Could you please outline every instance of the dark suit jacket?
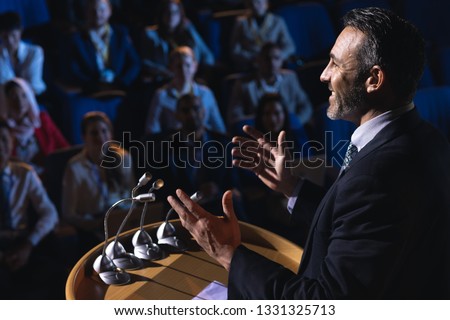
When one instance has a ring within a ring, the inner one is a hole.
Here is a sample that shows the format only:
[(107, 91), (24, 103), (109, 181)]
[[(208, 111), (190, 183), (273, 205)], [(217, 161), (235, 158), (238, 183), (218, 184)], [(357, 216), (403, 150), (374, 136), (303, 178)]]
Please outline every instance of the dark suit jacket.
[[(115, 79), (114, 84), (123, 88), (130, 86), (139, 74), (140, 68), (140, 60), (138, 55), (132, 44), (131, 40), (127, 31), (124, 27), (111, 25), (113, 32), (110, 42), (109, 53), (109, 64), (108, 68), (112, 70), (115, 74)], [(74, 34), (71, 39), (70, 66), (72, 80), (75, 84), (80, 86), (89, 91), (95, 91), (99, 84), (100, 74), (96, 61), (95, 47), (91, 41), (87, 32), (83, 31)]]
[[(431, 126), (419, 118), (416, 110), (412, 110), (387, 126), (360, 151), (322, 199), (315, 212), (298, 274), (293, 273), (241, 246), (237, 250), (232, 259), (229, 277), (229, 299), (237, 299), (437, 299), (450, 298), (449, 264), (450, 248), (449, 242), (450, 188), (450, 148), (448, 142)], [(305, 182), (294, 210), (295, 215), (308, 216), (317, 203), (309, 183)]]

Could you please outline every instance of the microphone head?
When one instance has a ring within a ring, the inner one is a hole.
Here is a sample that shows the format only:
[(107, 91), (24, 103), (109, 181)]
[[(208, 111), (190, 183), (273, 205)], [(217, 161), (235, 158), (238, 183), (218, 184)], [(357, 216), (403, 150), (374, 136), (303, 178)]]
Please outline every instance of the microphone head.
[(137, 186), (136, 187), (138, 188), (143, 186), (147, 184), (152, 178), (152, 174), (148, 172), (145, 172), (141, 177), (138, 182)]
[(152, 188), (155, 190), (158, 190), (164, 186), (164, 181), (161, 179), (157, 179), (159, 180), (156, 180), (153, 184)]
[(196, 202), (200, 201), (203, 197), (203, 193), (202, 195), (201, 191), (198, 191), (196, 192), (192, 195), (191, 195), (190, 199), (195, 202)]
[(137, 196), (132, 198), (134, 200), (141, 202), (154, 202), (155, 200), (155, 194), (153, 193), (144, 193), (146, 194), (141, 194)]

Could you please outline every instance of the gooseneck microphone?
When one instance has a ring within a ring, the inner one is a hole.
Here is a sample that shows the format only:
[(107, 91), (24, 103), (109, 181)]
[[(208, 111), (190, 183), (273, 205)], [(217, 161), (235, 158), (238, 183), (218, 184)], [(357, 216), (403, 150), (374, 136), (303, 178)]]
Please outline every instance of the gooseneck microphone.
[[(176, 211), (172, 207), (166, 215), (165, 221), (160, 226), (157, 231), (158, 244), (162, 245), (166, 245), (178, 251), (183, 251), (187, 250), (187, 246), (182, 240), (177, 238), (176, 233), (176, 228), (169, 221), (170, 215)], [(204, 198), (201, 192), (198, 191), (190, 196), (190, 199), (195, 202), (198, 202)]]
[[(153, 260), (160, 259), (162, 255), (162, 252), (159, 246), (155, 243), (153, 241), (150, 235), (144, 229), (145, 216), (147, 211), (147, 202), (145, 202), (143, 210), (141, 214), (140, 225), (139, 230), (135, 233), (132, 239), (132, 243), (134, 247), (134, 254), (139, 258), (146, 260)], [(165, 185), (163, 179), (157, 179), (153, 184), (149, 192), (151, 192), (154, 190), (158, 190)]]
[(131, 200), (131, 198), (125, 198), (127, 199), (122, 199), (113, 204), (108, 210), (105, 215), (104, 222), (105, 241), (103, 247), (102, 254), (95, 259), (93, 266), (94, 270), (98, 273), (103, 282), (109, 285), (120, 285), (127, 284), (131, 279), (129, 274), (122, 269), (117, 267), (111, 258), (106, 255), (106, 250), (108, 239), (108, 229), (107, 224), (108, 218), (110, 213), (115, 207), (123, 202)]
[(148, 172), (145, 172), (138, 181), (138, 184), (133, 188), (132, 193), (132, 198), (137, 189), (147, 184), (152, 178), (152, 174)]
[(123, 270), (126, 269), (135, 269), (142, 266), (142, 262), (132, 254), (126, 252), (123, 246), (118, 241), (118, 236), (121, 232), (133, 208), (131, 208), (120, 226), (113, 242), (108, 245), (108, 218), (113, 209), (120, 204), (126, 201), (136, 201), (146, 203), (154, 201), (155, 197), (153, 193), (148, 193), (132, 198), (128, 198), (122, 199), (113, 204), (108, 210), (105, 215), (104, 222), (105, 241), (101, 255), (96, 258), (93, 265), (94, 270), (98, 273), (103, 282), (109, 285), (120, 285), (128, 283), (130, 280), (130, 275)]
[[(151, 192), (135, 196), (135, 193), (138, 188), (148, 183), (152, 177), (150, 173), (146, 172), (139, 180), (137, 186), (133, 188), (130, 198), (121, 199), (113, 204), (108, 210), (105, 215), (104, 222), (105, 241), (103, 247), (102, 254), (94, 260), (93, 268), (99, 275), (103, 282), (109, 285), (120, 285), (128, 283), (130, 280), (130, 275), (122, 269), (136, 269), (142, 267), (142, 261), (137, 257), (130, 253), (127, 253), (124, 247), (118, 240), (120, 234), (133, 210), (134, 206), (136, 202), (146, 203), (155, 201), (155, 195)], [(113, 242), (108, 245), (108, 222), (109, 216), (113, 209), (125, 201), (132, 201), (129, 211), (123, 220), (117, 232)]]
[(132, 203), (129, 210), (127, 214), (120, 225), (115, 237), (114, 241), (109, 244), (106, 249), (106, 255), (112, 259), (115, 264), (119, 267), (123, 269), (128, 269), (132, 270), (141, 268), (143, 264), (141, 260), (133, 254), (127, 252), (122, 244), (118, 240), (119, 236), (123, 229), (126, 223), (133, 211), (136, 201), (147, 203), (155, 201), (155, 195), (151, 191), (155, 189), (153, 188), (147, 193), (136, 196), (134, 195), (137, 189), (147, 184), (151, 180), (152, 176), (150, 173), (146, 172), (139, 180), (137, 185), (133, 189), (131, 193)]

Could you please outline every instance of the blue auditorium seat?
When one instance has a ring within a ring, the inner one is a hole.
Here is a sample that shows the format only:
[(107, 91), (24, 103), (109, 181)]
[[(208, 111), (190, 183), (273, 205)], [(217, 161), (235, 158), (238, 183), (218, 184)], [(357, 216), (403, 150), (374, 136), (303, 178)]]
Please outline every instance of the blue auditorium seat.
[(0, 3), (0, 13), (8, 11), (15, 11), (20, 15), (24, 29), (44, 24), (50, 22), (50, 15), (48, 9), (46, 0), (11, 0), (7, 1), (3, 0)]
[(337, 10), (338, 18), (342, 17), (349, 11), (356, 8), (375, 7), (377, 7), (387, 9), (392, 9), (388, 0), (342, 0), (337, 2)]
[(405, 18), (413, 23), (422, 33), (426, 41), (430, 44), (440, 46), (450, 44), (450, 21), (448, 18), (448, 14), (450, 11), (450, 1), (434, 0), (403, 0), (401, 3), (401, 10), (400, 14)]
[(433, 69), (436, 75), (437, 85), (450, 85), (450, 45), (447, 46), (442, 46), (436, 49), (433, 56), (434, 66), (433, 64), (434, 69)]
[(245, 13), (243, 10), (231, 10), (216, 12), (214, 13), (209, 10), (202, 10), (197, 13), (198, 27), (199, 31), (207, 45), (212, 52), (216, 60), (224, 62), (229, 61), (230, 43), (230, 35), (231, 35), (236, 17)]
[(414, 102), (419, 113), (425, 120), (429, 122), (442, 132), (448, 139), (450, 142), (450, 86), (442, 86), (438, 87), (431, 87), (418, 90), (414, 99)]
[(62, 188), (63, 187), (62, 183), (66, 165), (68, 161), (82, 150), (83, 146), (81, 145), (77, 145), (67, 148), (58, 150), (49, 154), (46, 159), (45, 166), (45, 174), (43, 178), (43, 182), (46, 189), (49, 197), (56, 207), (59, 214), (62, 214), (61, 210)]
[(84, 114), (91, 111), (102, 111), (109, 117), (112, 123), (114, 123), (116, 118), (117, 112), (119, 107), (123, 101), (123, 97), (116, 97), (94, 98), (78, 94), (66, 94), (64, 101), (64, 104), (62, 112), (62, 131), (72, 144), (78, 144), (83, 143), (80, 125)]
[(275, 13), (281, 16), (285, 19), (288, 28), (296, 46), (296, 55), (301, 59), (308, 61), (328, 57), (328, 53), (335, 41), (336, 35), (331, 19), (325, 7), (321, 4), (317, 2), (306, 2), (283, 5), (276, 9)]
[(428, 64), (426, 64), (424, 69), (423, 74), (419, 82), (418, 87), (419, 89), (435, 86), (436, 83), (435, 82), (434, 76)]

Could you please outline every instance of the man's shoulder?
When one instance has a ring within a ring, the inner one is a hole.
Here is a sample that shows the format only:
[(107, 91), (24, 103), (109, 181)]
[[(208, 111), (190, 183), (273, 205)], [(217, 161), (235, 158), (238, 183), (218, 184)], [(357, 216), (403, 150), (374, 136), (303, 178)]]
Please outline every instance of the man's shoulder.
[(442, 161), (438, 160), (447, 159), (443, 162), (450, 163), (450, 145), (443, 135), (438, 132), (434, 127), (419, 118), (414, 119), (414, 114), (405, 115), (394, 121), (379, 132), (375, 138), (364, 147), (359, 153), (364, 157), (353, 166), (360, 168), (357, 170), (383, 177), (383, 173), (390, 174), (412, 174), (410, 170), (414, 170), (416, 176), (422, 175), (425, 171), (436, 172), (437, 169), (446, 171), (450, 170), (441, 165)]
[(28, 55), (34, 55), (43, 54), (43, 50), (42, 47), (36, 44), (21, 41), (20, 44), (22, 50)]
[(169, 83), (167, 83), (157, 89), (154, 95), (156, 97), (159, 99), (162, 99), (168, 96), (170, 91), (171, 89), (172, 91), (172, 85)]
[(85, 152), (79, 152), (69, 159), (67, 163), (67, 167), (76, 167), (84, 164), (88, 161), (84, 153)]
[(12, 174), (26, 174), (34, 172), (34, 170), (32, 166), (24, 162), (20, 161), (10, 161), (9, 164), (8, 164)]
[(193, 87), (193, 91), (194, 95), (202, 97), (210, 97), (215, 99), (214, 95), (212, 91), (207, 85), (196, 82), (195, 82)]
[(236, 86), (239, 86), (243, 88), (244, 89), (248, 89), (249, 87), (253, 87), (257, 85), (259, 81), (259, 76), (255, 73), (248, 73), (250, 74), (246, 74), (239, 78), (235, 83)]
[(287, 69), (282, 69), (280, 70), (280, 74), (283, 78), (287, 79), (290, 79), (297, 78), (297, 76), (295, 72), (291, 70)]
[(235, 22), (236, 25), (241, 25), (246, 24), (246, 22), (250, 20), (250, 18), (248, 14), (244, 14), (246, 15), (241, 15), (236, 17)]
[(128, 27), (124, 25), (120, 24), (110, 24), (110, 26), (114, 33), (117, 33), (121, 35), (128, 35), (129, 31)]
[(268, 21), (272, 22), (272, 25), (278, 24), (284, 22), (284, 18), (277, 14), (273, 13), (268, 13), (267, 18), (271, 20)]

